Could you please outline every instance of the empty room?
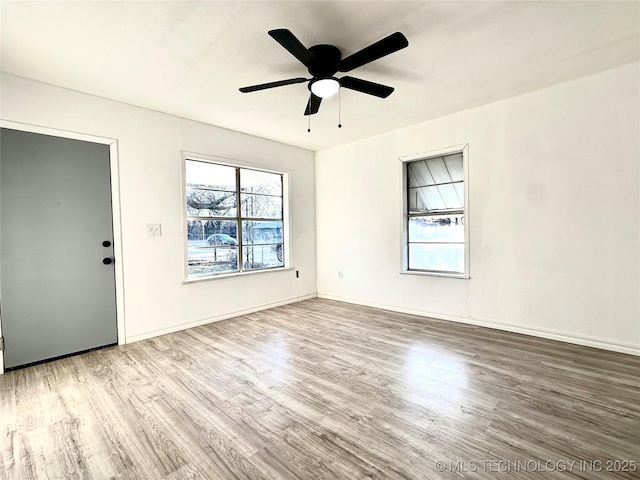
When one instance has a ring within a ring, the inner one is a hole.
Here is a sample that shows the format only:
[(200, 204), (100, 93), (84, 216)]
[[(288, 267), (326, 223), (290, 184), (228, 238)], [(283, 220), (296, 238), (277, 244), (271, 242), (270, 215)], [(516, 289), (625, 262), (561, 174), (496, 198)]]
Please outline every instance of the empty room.
[(640, 479), (640, 1), (21, 1), (1, 0), (0, 9), (0, 480), (358, 479), (401, 480), (471, 478)]

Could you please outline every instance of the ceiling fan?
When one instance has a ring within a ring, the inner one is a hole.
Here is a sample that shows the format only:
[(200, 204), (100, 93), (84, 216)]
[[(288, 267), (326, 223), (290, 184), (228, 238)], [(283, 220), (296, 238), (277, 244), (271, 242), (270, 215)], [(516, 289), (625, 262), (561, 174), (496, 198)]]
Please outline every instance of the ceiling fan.
[(337, 72), (348, 72), (404, 48), (408, 46), (408, 42), (405, 36), (399, 32), (394, 33), (343, 59), (340, 50), (335, 46), (323, 44), (313, 46), (307, 49), (288, 29), (274, 29), (267, 33), (300, 61), (312, 76), (311, 80), (301, 77), (239, 88), (241, 92), (246, 93), (288, 85), (309, 82), (308, 87), (311, 93), (304, 115), (312, 115), (318, 112), (322, 99), (329, 97), (338, 92), (341, 87), (382, 98), (386, 98), (395, 90), (391, 87), (349, 76), (338, 78), (334, 76)]

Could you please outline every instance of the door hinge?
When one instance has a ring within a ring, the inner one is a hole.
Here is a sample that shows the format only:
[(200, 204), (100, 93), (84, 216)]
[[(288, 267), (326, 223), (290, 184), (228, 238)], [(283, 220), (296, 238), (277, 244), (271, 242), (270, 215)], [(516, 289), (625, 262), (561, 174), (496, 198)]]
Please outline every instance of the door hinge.
[(4, 351), (4, 338), (2, 337), (0, 337), (0, 351)]

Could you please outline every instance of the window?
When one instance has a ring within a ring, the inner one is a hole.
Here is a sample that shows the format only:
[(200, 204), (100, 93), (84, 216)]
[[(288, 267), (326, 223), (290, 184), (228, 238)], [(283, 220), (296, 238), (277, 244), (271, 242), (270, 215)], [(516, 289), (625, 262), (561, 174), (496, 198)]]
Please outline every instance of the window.
[(285, 266), (285, 235), (283, 174), (200, 160), (185, 159), (185, 177), (187, 245), (187, 278), (191, 280), (225, 274), (281, 268)]
[(468, 276), (468, 236), (465, 211), (465, 195), (466, 147), (440, 154), (401, 159), (403, 163), (405, 186), (405, 240), (404, 271), (463, 277)]

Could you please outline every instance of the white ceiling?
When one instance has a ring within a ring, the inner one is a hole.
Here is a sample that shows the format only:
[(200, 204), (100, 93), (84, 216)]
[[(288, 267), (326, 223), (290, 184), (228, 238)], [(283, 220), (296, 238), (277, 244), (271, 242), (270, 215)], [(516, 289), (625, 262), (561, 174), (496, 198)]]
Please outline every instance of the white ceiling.
[[(115, 2), (20, 2), (1, 1), (2, 70), (9, 73), (239, 131), (316, 151), (419, 122), (639, 60), (639, 2), (602, 1), (520, 2), (445, 1), (429, 2), (318, 2), (314, 1), (270, 2)], [(312, 116), (312, 132), (307, 134), (307, 118), (303, 114), (309, 94), (305, 83), (246, 94), (239, 93), (238, 87), (308, 75), (304, 66), (267, 35), (268, 29), (288, 28), (308, 47), (322, 42), (340, 47), (344, 57), (398, 30), (409, 39), (409, 47), (349, 73), (353, 76), (392, 86), (397, 90), (385, 100), (344, 89), (341, 95), (343, 128), (338, 129), (338, 96), (323, 101), (319, 114)]]

